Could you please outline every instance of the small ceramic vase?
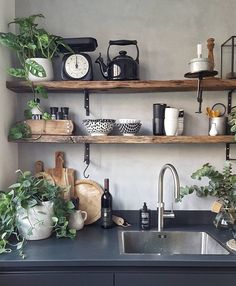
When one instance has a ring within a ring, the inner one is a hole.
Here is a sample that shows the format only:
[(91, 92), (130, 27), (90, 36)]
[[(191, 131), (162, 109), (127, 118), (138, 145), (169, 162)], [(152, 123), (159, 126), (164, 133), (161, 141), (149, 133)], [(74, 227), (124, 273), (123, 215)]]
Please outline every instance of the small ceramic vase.
[(71, 214), (69, 222), (69, 227), (74, 229), (79, 230), (83, 228), (84, 226), (84, 222), (87, 218), (87, 213), (86, 211), (76, 210), (75, 211), (75, 212)]
[(216, 127), (216, 123), (212, 123), (211, 126), (211, 130), (210, 128), (209, 135), (212, 136), (216, 136), (218, 133)]

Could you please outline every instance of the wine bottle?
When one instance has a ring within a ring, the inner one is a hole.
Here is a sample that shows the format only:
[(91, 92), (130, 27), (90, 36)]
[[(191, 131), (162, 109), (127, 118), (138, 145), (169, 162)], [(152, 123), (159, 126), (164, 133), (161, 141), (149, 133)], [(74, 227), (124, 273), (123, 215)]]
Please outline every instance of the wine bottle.
[(112, 219), (112, 196), (110, 192), (109, 191), (109, 179), (106, 178), (104, 181), (104, 192), (101, 198), (101, 226), (106, 229), (109, 228), (111, 228), (113, 224)]

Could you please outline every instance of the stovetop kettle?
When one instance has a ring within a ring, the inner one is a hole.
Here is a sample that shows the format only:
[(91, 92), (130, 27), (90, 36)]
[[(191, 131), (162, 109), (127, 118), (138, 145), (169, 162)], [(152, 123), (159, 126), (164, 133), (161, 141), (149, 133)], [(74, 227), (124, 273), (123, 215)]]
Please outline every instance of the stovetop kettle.
[[(95, 62), (99, 64), (101, 72), (104, 78), (108, 80), (138, 80), (139, 78), (139, 51), (136, 40), (116, 40), (112, 41), (113, 40), (109, 41), (109, 45), (107, 51), (107, 65), (105, 65), (105, 64), (102, 57), (101, 56), (101, 52)], [(111, 60), (109, 53), (110, 47), (113, 45), (123, 46), (128, 45), (135, 45), (137, 50), (137, 56), (135, 60), (130, 56), (128, 56), (126, 51), (122, 50), (120, 51), (118, 55)]]

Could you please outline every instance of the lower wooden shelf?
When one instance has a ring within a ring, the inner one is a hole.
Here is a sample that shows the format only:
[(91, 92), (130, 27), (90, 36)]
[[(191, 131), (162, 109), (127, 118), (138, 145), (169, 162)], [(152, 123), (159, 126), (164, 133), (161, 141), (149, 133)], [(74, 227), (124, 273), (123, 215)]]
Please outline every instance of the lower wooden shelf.
[(199, 136), (75, 136), (77, 135), (71, 136), (61, 136), (45, 135), (40, 136), (34, 136), (30, 138), (23, 139), (17, 140), (9, 140), (9, 142), (22, 143), (54, 143), (77, 144), (81, 144), (85, 143), (94, 144), (206, 144), (229, 143), (236, 143), (234, 136), (230, 135), (218, 136), (209, 136), (205, 135)]

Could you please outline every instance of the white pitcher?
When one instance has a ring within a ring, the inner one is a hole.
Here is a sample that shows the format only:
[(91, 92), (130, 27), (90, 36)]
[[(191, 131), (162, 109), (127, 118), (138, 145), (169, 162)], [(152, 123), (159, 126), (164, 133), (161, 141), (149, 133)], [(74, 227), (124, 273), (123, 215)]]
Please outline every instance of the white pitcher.
[(69, 221), (69, 227), (74, 229), (79, 230), (83, 228), (84, 227), (84, 223), (87, 218), (87, 213), (86, 211), (76, 210), (75, 211), (75, 212), (71, 214)]

